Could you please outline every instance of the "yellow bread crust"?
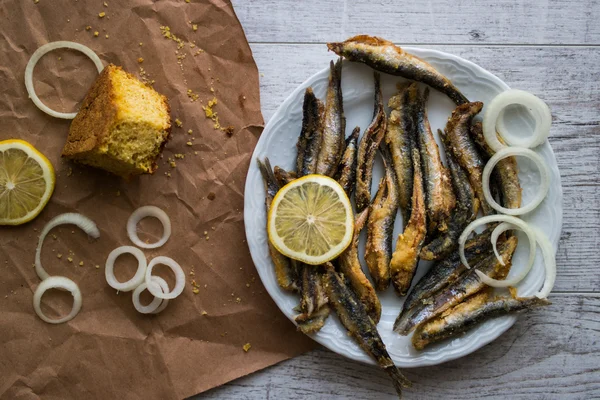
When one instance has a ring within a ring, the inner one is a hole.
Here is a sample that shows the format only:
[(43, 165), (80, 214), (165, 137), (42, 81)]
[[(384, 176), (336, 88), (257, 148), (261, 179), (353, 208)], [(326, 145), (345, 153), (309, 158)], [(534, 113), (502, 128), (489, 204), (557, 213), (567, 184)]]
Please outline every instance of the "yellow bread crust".
[[(117, 66), (110, 64), (105, 67), (88, 92), (84, 100), (81, 108), (71, 125), (67, 141), (63, 150), (63, 156), (78, 162), (103, 169), (120, 176), (127, 178), (144, 173), (153, 173), (157, 168), (156, 161), (170, 137), (171, 130), (170, 109), (167, 98), (157, 93), (151, 88), (147, 86), (147, 91), (152, 91), (151, 102), (160, 99), (161, 115), (164, 111), (166, 118), (160, 126), (151, 125), (153, 130), (159, 135), (158, 142), (154, 144), (155, 155), (149, 160), (136, 161), (136, 157), (120, 157), (118, 147), (115, 151), (115, 144), (110, 138), (123, 123), (136, 125), (136, 121), (124, 121), (119, 118), (119, 108), (113, 79), (130, 79), (140, 82), (134, 77)], [(107, 151), (110, 142), (111, 152)], [(135, 141), (136, 137), (128, 140)], [(139, 124), (144, 124), (143, 119)], [(140, 137), (140, 142), (145, 139)]]

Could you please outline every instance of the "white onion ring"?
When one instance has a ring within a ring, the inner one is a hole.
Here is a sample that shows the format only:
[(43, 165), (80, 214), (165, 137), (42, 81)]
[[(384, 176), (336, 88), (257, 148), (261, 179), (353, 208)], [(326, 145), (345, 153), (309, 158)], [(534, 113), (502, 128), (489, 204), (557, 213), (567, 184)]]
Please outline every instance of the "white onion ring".
[(55, 42), (47, 43), (36, 50), (31, 57), (25, 69), (25, 85), (29, 96), (36, 106), (41, 110), (47, 114), (57, 118), (68, 119), (74, 119), (77, 113), (63, 113), (52, 110), (41, 101), (37, 95), (33, 83), (33, 71), (38, 61), (47, 53), (53, 50), (61, 48), (66, 48), (76, 50), (81, 52), (90, 58), (95, 65), (99, 73), (102, 72), (104, 67), (99, 57), (88, 47), (75, 42), (65, 41), (57, 41)]
[(42, 281), (46, 279), (50, 276), (44, 269), (41, 263), (41, 253), (44, 240), (48, 233), (54, 228), (60, 225), (72, 224), (83, 230), (87, 234), (95, 239), (99, 237), (100, 233), (95, 223), (88, 218), (80, 214), (74, 213), (66, 213), (57, 216), (48, 222), (41, 232), (36, 250), (35, 261), (35, 269), (38, 276)]
[(535, 233), (537, 242), (542, 251), (545, 263), (545, 280), (541, 289), (534, 295), (539, 298), (547, 298), (553, 288), (555, 281), (557, 272), (555, 256), (552, 244), (550, 242), (544, 232), (537, 228), (532, 228)]
[[(158, 313), (164, 309), (168, 303), (168, 300), (164, 300), (156, 297), (155, 296), (151, 303), (145, 306), (141, 304), (140, 300), (140, 296), (143, 291), (147, 289), (145, 281), (134, 290), (132, 295), (132, 299), (135, 309), (139, 312), (143, 314)], [(152, 278), (152, 284), (156, 284), (158, 286), (158, 290), (160, 290), (164, 293), (168, 293), (169, 289), (167, 282), (163, 279), (154, 275)]]
[(530, 251), (528, 263), (523, 271), (522, 271), (515, 277), (501, 281), (490, 278), (484, 274), (477, 270), (475, 271), (483, 282), (490, 286), (497, 287), (504, 287), (513, 286), (525, 277), (531, 269), (534, 262), (536, 251), (536, 239), (535, 234), (530, 226), (522, 220), (513, 216), (503, 215), (492, 215), (485, 216), (474, 221), (467, 226), (459, 238), (459, 253), (461, 261), (467, 268), (470, 268), (465, 256), (465, 243), (470, 234), (479, 226), (493, 222), (507, 222), (514, 225), (526, 233), (530, 244)]
[(501, 123), (498, 132), (507, 144), (516, 146), (522, 148), (533, 148), (541, 144), (548, 138), (552, 119), (550, 110), (546, 103), (531, 93), (522, 90), (510, 89), (499, 94), (487, 105), (483, 119), (483, 131), (484, 137), (489, 146), (495, 151), (499, 151), (506, 146), (497, 138), (497, 129), (498, 119), (503, 110), (508, 106), (514, 104), (522, 105), (529, 109), (536, 121), (536, 125), (533, 134), (530, 138), (517, 138), (508, 136), (504, 124)]
[[(141, 284), (143, 283), (147, 266), (147, 262), (144, 253), (137, 248), (130, 246), (122, 246), (113, 250), (109, 255), (106, 262), (105, 271), (105, 276), (108, 284), (113, 288), (119, 291), (127, 292), (133, 290)], [(134, 276), (126, 282), (119, 282), (114, 275), (114, 264), (116, 259), (123, 254), (131, 254), (138, 260), (138, 267)]]
[[(151, 281), (157, 281), (163, 291), (163, 293), (167, 293), (169, 291), (169, 287), (166, 281), (162, 278), (157, 276), (153, 276)], [(156, 310), (151, 313), (153, 314), (157, 314), (163, 311), (167, 306), (169, 302), (169, 300), (167, 299), (163, 299), (161, 304), (160, 305)]]
[[(148, 286), (147, 288), (150, 293), (156, 297), (163, 299), (174, 299), (182, 293), (185, 285), (185, 275), (180, 265), (169, 257), (160, 256), (153, 259), (148, 265), (146, 270), (145, 281)], [(155, 266), (161, 264), (168, 266), (173, 272), (175, 274), (176, 282), (175, 286), (172, 291), (163, 293), (158, 289), (157, 285), (147, 283), (151, 282), (152, 275), (152, 271)]]
[[(550, 182), (549, 170), (547, 165), (540, 155), (529, 149), (514, 147), (509, 147), (500, 150), (492, 156), (485, 166), (483, 171), (482, 180), (482, 184), (484, 192), (484, 196), (486, 200), (492, 208), (501, 213), (509, 215), (522, 215), (532, 211), (544, 200), (549, 190)], [(494, 199), (489, 188), (491, 175), (494, 168), (497, 164), (501, 160), (513, 156), (523, 156), (533, 161), (536, 165), (540, 173), (541, 185), (534, 198), (527, 205), (517, 208), (506, 208), (497, 203)]]
[(504, 222), (500, 224), (493, 230), (490, 238), (495, 256), (501, 265), (504, 266), (505, 264), (504, 260), (500, 255), (497, 250), (497, 240), (500, 235), (506, 231), (514, 229), (519, 229), (514, 225), (508, 222)]
[[(171, 223), (167, 214), (159, 208), (154, 206), (143, 206), (134, 211), (127, 222), (127, 231), (130, 239), (137, 247), (148, 249), (160, 247), (166, 243), (171, 234)], [(147, 217), (155, 217), (163, 224), (163, 235), (159, 241), (151, 244), (146, 243), (140, 240), (137, 233), (137, 225), (139, 221)]]
[[(82, 306), (82, 297), (81, 292), (78, 286), (74, 281), (62, 276), (51, 276), (41, 282), (36, 289), (33, 296), (33, 306), (35, 311), (39, 318), (48, 323), (54, 324), (58, 324), (66, 322), (74, 318), (80, 310)], [(69, 291), (71, 293), (74, 299), (72, 308), (70, 312), (67, 316), (57, 319), (50, 319), (41, 311), (41, 298), (46, 291), (53, 288)]]

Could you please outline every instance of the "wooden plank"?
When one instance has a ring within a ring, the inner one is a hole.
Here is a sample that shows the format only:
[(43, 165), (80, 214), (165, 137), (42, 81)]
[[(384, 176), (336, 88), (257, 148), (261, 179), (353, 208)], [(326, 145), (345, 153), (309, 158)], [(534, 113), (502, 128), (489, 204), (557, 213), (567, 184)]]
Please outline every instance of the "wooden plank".
[[(406, 399), (431, 399), (436, 398), (464, 400), (473, 399), (580, 399), (600, 398), (600, 340), (600, 295), (557, 295), (552, 297), (553, 305), (522, 316), (512, 328), (497, 340), (469, 356), (437, 366), (404, 370), (407, 377), (413, 381), (414, 387), (406, 390)], [(351, 361), (325, 350), (318, 350), (208, 392), (194, 398), (198, 400), (269, 399), (395, 399), (393, 389), (385, 373), (374, 367)]]
[[(502, 46), (487, 47), (465, 46), (427, 46), (467, 58), (494, 73), (513, 87), (531, 91), (545, 100), (551, 107), (554, 120), (550, 139), (558, 161), (564, 193), (563, 231), (557, 257), (559, 272), (555, 290), (561, 292), (581, 291), (586, 292), (600, 292), (600, 275), (597, 270), (600, 263), (600, 185), (600, 126), (597, 119), (600, 102), (600, 54), (595, 47), (524, 47)], [(324, 45), (253, 44), (252, 49), (261, 74), (261, 98), (264, 117), (268, 121), (279, 105), (293, 89), (314, 73), (327, 66), (333, 55), (327, 52)]]
[(250, 42), (279, 42), (310, 43), (343, 40), (353, 35), (366, 33), (380, 36), (399, 43), (416, 43), (533, 44), (600, 44), (600, 24), (596, 23), (600, 12), (600, 2), (593, 0), (555, 0), (541, 1), (519, 0), (483, 0), (476, 2), (439, 0), (403, 2), (361, 0), (357, 1), (337, 0), (328, 1), (310, 0), (299, 1), (291, 0), (232, 0)]

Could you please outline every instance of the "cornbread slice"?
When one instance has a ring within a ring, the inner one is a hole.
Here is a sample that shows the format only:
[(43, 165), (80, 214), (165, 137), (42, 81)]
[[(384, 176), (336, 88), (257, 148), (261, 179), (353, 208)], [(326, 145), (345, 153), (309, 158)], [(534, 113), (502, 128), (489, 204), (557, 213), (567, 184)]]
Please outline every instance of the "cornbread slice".
[(157, 167), (156, 160), (170, 136), (171, 126), (170, 109), (166, 98), (119, 67), (111, 64), (105, 67), (85, 97), (80, 111), (72, 122), (66, 144), (63, 150), (63, 156), (83, 164), (97, 167), (126, 178), (145, 173), (153, 174)]

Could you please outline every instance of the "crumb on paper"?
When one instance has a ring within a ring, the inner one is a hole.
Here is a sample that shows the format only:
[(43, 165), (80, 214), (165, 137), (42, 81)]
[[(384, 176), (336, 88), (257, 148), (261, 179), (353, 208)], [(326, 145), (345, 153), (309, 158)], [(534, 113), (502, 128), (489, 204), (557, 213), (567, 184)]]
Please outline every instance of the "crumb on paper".
[(193, 130), (191, 129), (189, 129), (187, 133), (190, 135), (194, 134), (193, 133)]
[(186, 3), (190, 3), (191, 0), (185, 0)]
[(193, 24), (192, 27), (193, 31), (197, 31), (198, 30), (198, 26), (197, 24)]
[(54, 234), (52, 234), (52, 238), (53, 240), (57, 240), (57, 236)]
[(80, 261), (79, 264), (79, 266), (84, 266), (84, 262), (82, 261)]
[(224, 130), (223, 130), (228, 137), (232, 137), (234, 133), (235, 129), (234, 126), (231, 125), (226, 127), (225, 126)]
[(39, 3), (39, 0), (35, 0), (33, 1), (34, 3), (35, 4)]
[(107, 2), (103, 2), (104, 7), (108, 7), (108, 6)]
[(73, 260), (73, 258), (72, 257), (68, 257), (67, 259), (69, 263), (70, 261), (70, 264)]
[(174, 34), (171, 33), (171, 30), (169, 26), (160, 26), (160, 29), (163, 36), (164, 37), (171, 40), (175, 41), (177, 44), (177, 49), (180, 49), (184, 47), (184, 42)]
[(198, 48), (196, 52), (193, 55), (194, 57), (197, 56), (202, 53), (206, 51), (202, 50), (204, 49)]
[(213, 201), (216, 197), (215, 193), (211, 192), (207, 195), (207, 198), (212, 201), (212, 199)]
[(172, 168), (176, 168), (176, 166), (177, 166), (175, 161), (171, 160), (169, 163), (169, 164)]
[(108, 39), (109, 37), (108, 33), (107, 35), (106, 33), (105, 38)]
[(209, 314), (207, 312), (203, 310), (201, 313), (201, 315), (205, 316)]
[(250, 284), (248, 283), (246, 283), (246, 287), (249, 288), (250, 288)]
[(249, 343), (247, 343), (243, 345), (243, 348), (244, 352), (248, 352), (251, 348), (251, 344)]
[(94, 34), (95, 37), (98, 37), (99, 36), (99, 32), (97, 31), (95, 31)]
[(178, 154), (174, 154), (175, 159), (184, 159), (185, 157), (185, 155), (180, 153), (176, 153)]
[(236, 300), (237, 303), (240, 303), (241, 302), (241, 298), (239, 297), (237, 297)]
[(67, 173), (67, 177), (68, 177), (72, 176), (73, 172), (72, 167), (69, 167)]
[(143, 42), (140, 42), (139, 45), (140, 47), (143, 46)]
[(60, 254), (57, 254), (57, 258), (60, 259), (62, 258), (62, 254), (58, 253)]
[(141, 57), (140, 56), (137, 60), (138, 63), (143, 63), (144, 61), (145, 60)]
[(197, 287), (194, 287), (192, 290), (193, 293), (195, 294), (199, 294), (200, 291), (199, 290)]
[(89, 31), (89, 29), (90, 31), (92, 27), (89, 25), (85, 27), (85, 30)]
[(187, 146), (191, 146), (194, 144), (190, 141), (189, 141), (187, 142), (186, 143)]
[[(193, 92), (192, 89), (188, 89), (187, 91), (187, 95), (189, 99), (190, 97), (191, 102), (194, 102), (198, 100), (199, 96), (199, 95)], [(191, 130), (187, 132), (190, 133)]]
[(97, 264), (96, 266), (95, 264), (95, 268), (98, 269), (100, 268), (100, 265)]
[(179, 118), (176, 118), (175, 121), (175, 125), (178, 127), (182, 127), (182, 122), (183, 121), (179, 120)]
[(106, 13), (104, 12), (100, 12), (98, 15), (99, 18), (102, 18), (106, 16)]

